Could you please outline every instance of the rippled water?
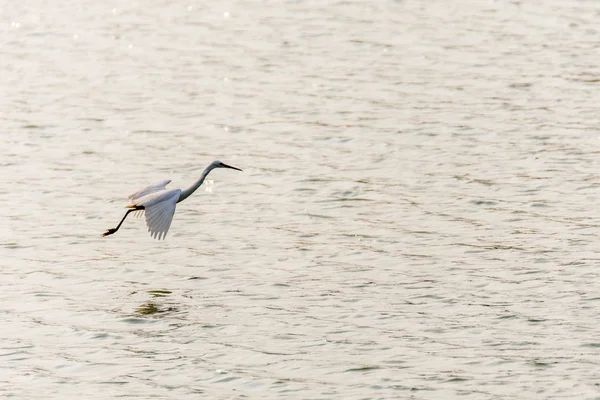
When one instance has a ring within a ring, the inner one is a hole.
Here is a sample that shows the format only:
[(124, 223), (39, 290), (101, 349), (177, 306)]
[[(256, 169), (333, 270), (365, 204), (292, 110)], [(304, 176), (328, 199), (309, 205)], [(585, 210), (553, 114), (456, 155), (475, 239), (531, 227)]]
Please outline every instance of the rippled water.
[[(234, 2), (31, 1), (2, 4), (0, 84), (2, 186), (1, 190), (0, 395), (21, 398), (211, 398), (429, 399), (600, 398), (600, 306), (598, 234), (600, 61), (600, 3), (589, 1), (470, 1), (453, 4), (444, 1)], [(166, 241), (153, 241), (141, 219), (130, 218), (114, 237), (99, 237), (123, 216), (124, 197), (139, 187), (172, 177), (171, 187), (187, 187), (210, 161), (218, 158), (245, 171), (215, 170), (207, 185), (179, 206)]]

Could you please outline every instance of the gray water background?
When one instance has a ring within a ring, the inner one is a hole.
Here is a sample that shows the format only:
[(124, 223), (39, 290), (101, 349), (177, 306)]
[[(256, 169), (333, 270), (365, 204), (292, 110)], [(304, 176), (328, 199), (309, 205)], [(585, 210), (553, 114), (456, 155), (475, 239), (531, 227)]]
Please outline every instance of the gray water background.
[[(0, 3), (0, 161), (3, 183), (0, 189), (0, 396), (27, 399), (59, 398), (296, 399), (600, 399), (599, 189), (600, 3), (593, 1), (249, 1), (237, 2), (6, 0)], [(187, 187), (210, 161), (218, 158), (245, 171), (215, 170), (206, 186), (179, 205), (166, 242), (151, 239), (142, 220), (130, 218), (116, 235), (102, 239), (99, 234), (120, 220), (127, 195), (142, 186), (171, 178), (171, 187)]]

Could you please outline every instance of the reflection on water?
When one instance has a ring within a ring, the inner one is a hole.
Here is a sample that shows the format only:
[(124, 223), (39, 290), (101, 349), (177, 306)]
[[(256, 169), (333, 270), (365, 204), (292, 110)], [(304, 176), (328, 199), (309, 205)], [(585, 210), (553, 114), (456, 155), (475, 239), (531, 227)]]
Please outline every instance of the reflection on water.
[(149, 302), (142, 305), (136, 309), (136, 313), (142, 315), (149, 315), (160, 314), (168, 312), (178, 311), (176, 308), (170, 307), (163, 308), (156, 304), (151, 302)]
[[(6, 183), (0, 189), (0, 258), (2, 265), (0, 356), (0, 394), (19, 398), (87, 396), (91, 398), (139, 397), (182, 398), (390, 398), (598, 398), (597, 288), (598, 164), (597, 16), (600, 10), (596, 2), (463, 2), (449, 8), (447, 2), (389, 2), (294, 3), (228, 2), (213, 4), (15, 2), (4, 6), (3, 55), (0, 105), (4, 112), (0, 163)], [(187, 187), (213, 159), (224, 159), (245, 171), (231, 178), (215, 170), (205, 189), (178, 207), (166, 242), (150, 239), (143, 221), (133, 219), (109, 239), (98, 235), (122, 215), (123, 197), (140, 187), (169, 178), (173, 187)]]

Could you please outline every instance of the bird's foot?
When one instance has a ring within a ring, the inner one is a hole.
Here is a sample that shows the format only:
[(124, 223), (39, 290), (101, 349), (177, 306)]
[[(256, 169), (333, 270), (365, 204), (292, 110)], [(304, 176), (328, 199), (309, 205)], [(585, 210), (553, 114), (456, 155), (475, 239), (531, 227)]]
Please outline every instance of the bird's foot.
[(101, 237), (104, 237), (112, 234), (116, 232), (116, 229), (115, 228), (111, 228), (109, 229), (101, 235), (103, 236)]

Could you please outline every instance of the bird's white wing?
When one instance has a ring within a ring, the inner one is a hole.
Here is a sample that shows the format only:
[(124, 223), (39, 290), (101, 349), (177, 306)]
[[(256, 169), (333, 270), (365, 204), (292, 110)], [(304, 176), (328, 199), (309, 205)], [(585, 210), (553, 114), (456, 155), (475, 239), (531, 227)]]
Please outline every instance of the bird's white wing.
[(171, 190), (163, 193), (154, 198), (145, 205), (145, 216), (148, 230), (153, 238), (164, 239), (170, 227), (176, 207), (176, 204), (181, 192), (180, 190)]
[(138, 191), (128, 196), (129, 201), (130, 199), (130, 204), (134, 204), (136, 200), (149, 194), (160, 191), (166, 190), (166, 186), (172, 181), (170, 180), (166, 180), (161, 182), (154, 185), (149, 186)]

